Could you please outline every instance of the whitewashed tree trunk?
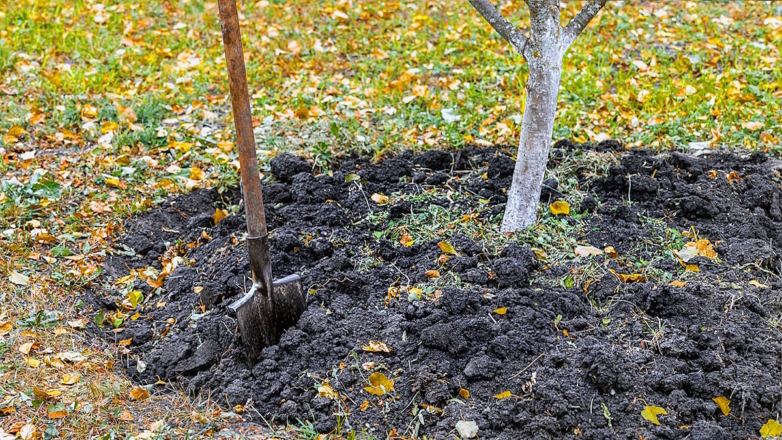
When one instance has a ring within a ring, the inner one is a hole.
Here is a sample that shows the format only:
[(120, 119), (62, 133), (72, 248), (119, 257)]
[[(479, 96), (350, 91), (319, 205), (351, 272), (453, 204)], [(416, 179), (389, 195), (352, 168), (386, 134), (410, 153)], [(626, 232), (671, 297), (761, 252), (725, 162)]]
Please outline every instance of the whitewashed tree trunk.
[(530, 25), (531, 35), (529, 39), (502, 16), (500, 12), (487, 0), (468, 0), (498, 33), (510, 43), (529, 63), (529, 76), (526, 87), (527, 93), (522, 123), (518, 153), (502, 226), (502, 232), (513, 232), (533, 225), (537, 219), (537, 210), (553, 131), (562, 67), (562, 58), (575, 39), (605, 4), (607, 0), (589, 0), (565, 28), (560, 26), (558, 0), (526, 0), (530, 11)]

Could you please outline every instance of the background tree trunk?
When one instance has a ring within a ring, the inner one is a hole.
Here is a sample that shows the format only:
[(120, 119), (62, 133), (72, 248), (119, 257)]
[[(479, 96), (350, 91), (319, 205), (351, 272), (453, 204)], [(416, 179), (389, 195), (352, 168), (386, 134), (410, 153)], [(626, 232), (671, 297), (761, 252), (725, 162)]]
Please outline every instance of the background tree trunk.
[(508, 198), (502, 225), (502, 232), (513, 232), (533, 225), (537, 219), (537, 210), (546, 166), (556, 113), (558, 94), (562, 68), (559, 53), (544, 54), (547, 59), (535, 66), (530, 62), (530, 72), (526, 87), (527, 95), (523, 116), (518, 153), (511, 187), (507, 194)]

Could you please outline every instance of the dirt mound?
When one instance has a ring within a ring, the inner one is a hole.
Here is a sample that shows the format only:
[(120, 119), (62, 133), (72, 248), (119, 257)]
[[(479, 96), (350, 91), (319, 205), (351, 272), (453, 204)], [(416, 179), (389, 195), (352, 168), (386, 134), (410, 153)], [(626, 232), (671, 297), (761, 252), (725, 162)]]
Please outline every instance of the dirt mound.
[[(457, 214), (492, 220), (502, 212), (514, 162), (500, 149), (467, 149), (457, 152), (405, 153), (379, 163), (353, 156), (331, 175), (313, 176), (307, 162), (283, 154), (271, 163), (277, 182), (264, 186), (275, 276), (300, 273), (308, 290), (308, 309), (276, 346), (266, 348), (254, 369), (247, 368), (235, 322), (226, 312), (227, 305), (250, 287), (241, 211), (213, 224), (215, 204), (237, 204), (237, 195), (203, 191), (172, 199), (149, 213), (129, 221), (116, 248), (126, 250), (107, 259), (106, 289), (94, 292), (93, 303), (114, 314), (130, 289), (145, 294), (138, 319), (124, 321), (119, 331), (92, 329), (111, 341), (130, 340), (127, 373), (142, 384), (176, 380), (193, 394), (210, 392), (228, 405), (251, 403), (269, 421), (312, 424), (320, 432), (364, 430), (382, 438), (392, 429), (409, 437), (445, 438), (460, 420), (476, 421), (481, 438), (579, 438), (712, 439), (756, 436), (761, 425), (780, 411), (780, 332), (771, 325), (782, 312), (779, 302), (779, 236), (782, 232), (779, 176), (760, 155), (744, 160), (728, 154), (701, 158), (676, 153), (663, 157), (646, 152), (628, 152), (603, 180), (579, 179), (593, 191), (580, 205), (588, 214), (580, 241), (599, 247), (613, 246), (620, 257), (598, 256), (590, 267), (581, 259), (558, 265), (539, 261), (527, 245), (511, 243), (494, 255), (489, 244), (455, 233), (460, 228), (444, 224), (439, 238), (403, 244), (387, 239), (390, 229), (426, 213), (435, 205)], [(108, 286), (131, 269), (161, 268), (174, 254), (182, 260), (159, 289), (139, 277), (125, 288)], [(710, 239), (718, 256), (690, 260), (701, 272), (687, 272), (672, 251), (701, 236)], [(553, 149), (551, 167), (565, 155), (587, 150), (606, 155), (623, 149), (620, 143), (578, 146), (561, 142)], [(378, 398), (364, 391), (369, 375), (378, 370), (394, 381), (394, 391)], [(644, 401), (668, 410), (657, 427), (641, 418)], [(713, 399), (719, 395), (731, 398), (732, 416), (723, 416)], [(390, 351), (371, 352), (362, 349), (372, 341), (385, 343)], [(319, 397), (319, 387), (327, 382), (340, 398)], [(618, 275), (642, 274), (649, 281), (620, 282)], [(377, 205), (372, 194), (393, 195), (391, 204)], [(546, 197), (547, 201), (560, 197), (554, 180)], [(444, 253), (438, 242), (453, 244), (456, 255)], [(668, 285), (673, 278), (687, 280), (683, 287)], [(683, 237), (682, 231), (697, 231), (698, 237)], [(498, 399), (507, 390), (512, 397)]]

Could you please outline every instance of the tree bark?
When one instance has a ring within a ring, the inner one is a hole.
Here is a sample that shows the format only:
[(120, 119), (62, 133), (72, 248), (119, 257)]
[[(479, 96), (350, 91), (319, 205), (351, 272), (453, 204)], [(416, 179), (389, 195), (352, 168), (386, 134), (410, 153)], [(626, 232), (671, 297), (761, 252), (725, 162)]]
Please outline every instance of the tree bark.
[(532, 225), (537, 221), (537, 211), (545, 172), (556, 113), (558, 94), (562, 68), (559, 53), (544, 55), (549, 61), (534, 67), (530, 62), (530, 72), (527, 84), (527, 96), (523, 116), (518, 153), (511, 187), (507, 194), (507, 201), (501, 232), (514, 232)]

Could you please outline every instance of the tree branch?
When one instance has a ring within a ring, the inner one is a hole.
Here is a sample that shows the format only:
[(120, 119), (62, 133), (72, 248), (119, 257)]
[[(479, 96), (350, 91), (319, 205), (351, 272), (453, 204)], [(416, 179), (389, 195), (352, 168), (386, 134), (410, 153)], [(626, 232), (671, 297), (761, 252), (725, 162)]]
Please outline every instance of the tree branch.
[(528, 39), (511, 23), (487, 0), (468, 0), (471, 4), (494, 29), (520, 53), (526, 58), (525, 52), (527, 48)]
[(568, 24), (563, 30), (563, 36), (561, 46), (561, 54), (563, 55), (579, 35), (580, 35), (590, 22), (606, 4), (607, 0), (588, 0), (588, 2)]

